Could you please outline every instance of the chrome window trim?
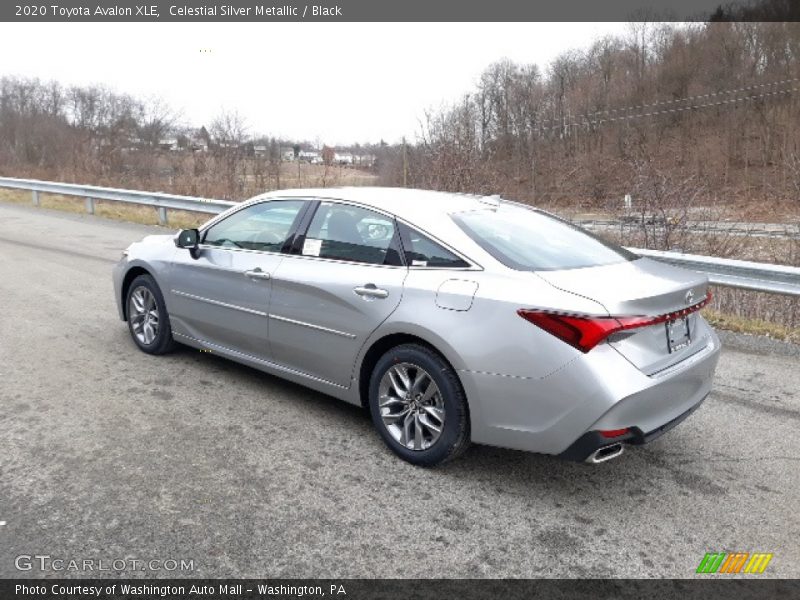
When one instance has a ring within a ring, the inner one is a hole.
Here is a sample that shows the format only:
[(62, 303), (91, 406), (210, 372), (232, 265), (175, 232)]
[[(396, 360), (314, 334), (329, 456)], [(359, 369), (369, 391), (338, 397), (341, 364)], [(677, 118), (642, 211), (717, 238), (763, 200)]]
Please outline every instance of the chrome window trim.
[(269, 255), (287, 256), (287, 255), (279, 251), (256, 250), (252, 249), (232, 247), (215, 246), (208, 244), (199, 244), (197, 248), (204, 250), (221, 250), (238, 252)]
[[(431, 234), (419, 226), (412, 223), (388, 211), (355, 201), (324, 197), (314, 197), (314, 200), (321, 202), (329, 202), (347, 205), (370, 211), (382, 215), (419, 231), (457, 256), (471, 265), (467, 267), (448, 268), (446, 267), (423, 267), (407, 265), (403, 268), (414, 269), (433, 270), (472, 271), (484, 271), (483, 267), (478, 263), (465, 255), (437, 237)], [(344, 261), (337, 259), (326, 259), (351, 264), (371, 264), (369, 263), (360, 263), (349, 261)], [(396, 265), (383, 265), (397, 267)]]
[(477, 265), (466, 267), (433, 267), (421, 266), (415, 265), (417, 266), (407, 266), (411, 270), (434, 271), (466, 271), (479, 272), (485, 270)]
[[(267, 198), (259, 197), (243, 202), (232, 211), (221, 214), (209, 221), (200, 228), (201, 239), (206, 230), (224, 218), (228, 217), (245, 208), (260, 203), (276, 201), (298, 200), (308, 202), (329, 202), (353, 206), (382, 215), (419, 231), (469, 264), (469, 267), (431, 267), (392, 265), (370, 265), (375, 266), (397, 267), (418, 270), (471, 271), (484, 271), (482, 265), (454, 248), (450, 245), (421, 227), (386, 210), (358, 202), (339, 198), (320, 196), (310, 197), (305, 195), (301, 196), (285, 196), (281, 195)], [(303, 255), (285, 254), (281, 252), (264, 251), (229, 248), (224, 248), (233, 250), (279, 254), (286, 256), (300, 256), (322, 260), (330, 260), (345, 264), (371, 264), (335, 259), (328, 259)], [(201, 248), (219, 248), (221, 247), (200, 244)]]
[(235, 310), (263, 317), (267, 317), (268, 313), (232, 304), (227, 303), (212, 299), (199, 296), (178, 290), (172, 288), (171, 291), (175, 295), (221, 307)]
[(287, 259), (299, 259), (310, 260), (355, 266), (394, 269), (408, 269), (408, 267), (404, 265), (387, 265), (353, 261), (348, 261), (340, 259), (298, 254), (283, 254), (282, 256)]

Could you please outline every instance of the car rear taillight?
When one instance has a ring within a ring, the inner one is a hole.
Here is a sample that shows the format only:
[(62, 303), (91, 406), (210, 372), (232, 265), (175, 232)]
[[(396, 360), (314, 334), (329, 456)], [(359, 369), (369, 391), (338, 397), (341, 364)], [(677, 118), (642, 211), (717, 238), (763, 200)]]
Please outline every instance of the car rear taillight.
[(545, 311), (530, 309), (521, 309), (517, 311), (520, 316), (581, 351), (586, 353), (613, 334), (621, 331), (645, 327), (674, 320), (683, 317), (704, 307), (712, 299), (709, 291), (707, 296), (699, 303), (682, 310), (656, 316), (611, 316), (605, 317), (568, 314), (551, 311)]

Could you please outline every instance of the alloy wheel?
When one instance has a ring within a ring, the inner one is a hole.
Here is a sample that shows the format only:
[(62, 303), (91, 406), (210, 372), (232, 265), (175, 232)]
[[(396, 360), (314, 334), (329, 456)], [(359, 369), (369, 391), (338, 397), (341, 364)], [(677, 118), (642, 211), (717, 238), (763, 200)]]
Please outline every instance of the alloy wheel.
[(441, 435), (445, 420), (445, 409), (444, 400), (438, 386), (429, 373), (417, 365), (409, 363), (398, 363), (389, 368), (380, 380), (378, 404), (381, 419), (388, 432), (398, 443), (411, 450), (425, 450), (434, 445)]
[(143, 286), (139, 286), (130, 294), (129, 313), (129, 317), (131, 321), (132, 330), (138, 341), (143, 344), (148, 346), (152, 344), (158, 335), (159, 327), (159, 313), (155, 297), (149, 289)]

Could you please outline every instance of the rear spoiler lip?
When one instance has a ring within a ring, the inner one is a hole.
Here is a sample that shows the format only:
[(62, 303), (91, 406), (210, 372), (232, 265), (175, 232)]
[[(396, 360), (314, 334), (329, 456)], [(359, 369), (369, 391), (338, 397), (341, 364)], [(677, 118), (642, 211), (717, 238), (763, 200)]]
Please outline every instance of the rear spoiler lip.
[[(704, 299), (683, 309), (655, 315), (639, 314), (617, 315), (605, 314), (607, 315), (573, 312), (575, 311), (563, 311), (552, 309), (533, 307), (528, 307), (520, 310), (524, 311), (539, 312), (568, 317), (592, 319), (626, 319), (637, 318), (659, 320), (658, 322), (664, 322), (676, 319), (698, 311), (705, 307), (713, 298), (711, 291), (708, 290)], [(586, 298), (592, 300), (592, 298), (583, 296)]]

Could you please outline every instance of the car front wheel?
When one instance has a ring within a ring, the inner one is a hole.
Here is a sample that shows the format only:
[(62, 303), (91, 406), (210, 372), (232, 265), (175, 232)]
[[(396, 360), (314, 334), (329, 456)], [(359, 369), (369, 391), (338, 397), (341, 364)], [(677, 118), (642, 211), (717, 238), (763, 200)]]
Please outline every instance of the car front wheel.
[(369, 388), (369, 404), (373, 422), (387, 445), (404, 460), (422, 466), (434, 466), (458, 457), (470, 444), (468, 408), (465, 395), (455, 372), (443, 358), (429, 348), (416, 344), (405, 344), (390, 350), (378, 361), (373, 370)]
[(141, 350), (147, 353), (156, 355), (168, 352), (174, 348), (175, 343), (172, 337), (169, 319), (162, 293), (151, 275), (138, 275), (129, 286), (126, 300), (128, 325), (132, 339)]

